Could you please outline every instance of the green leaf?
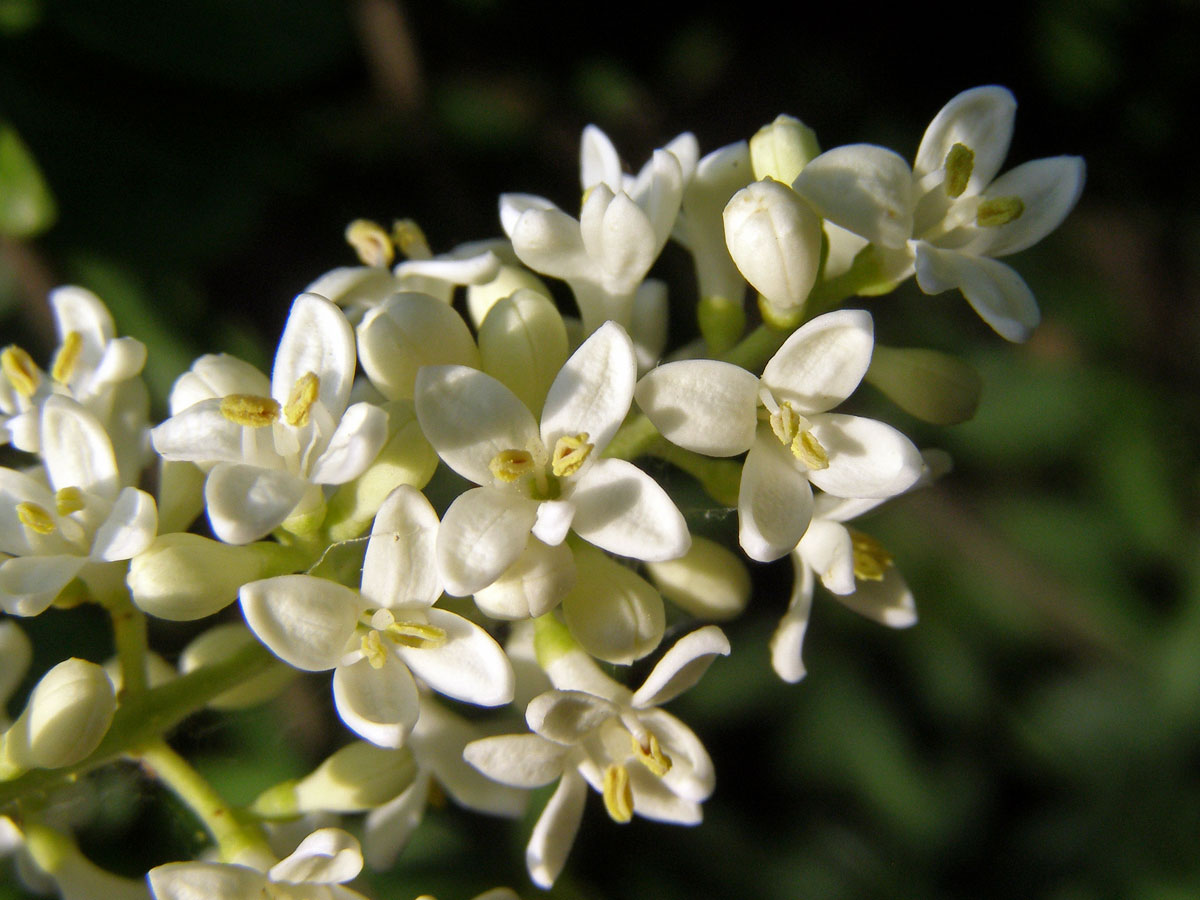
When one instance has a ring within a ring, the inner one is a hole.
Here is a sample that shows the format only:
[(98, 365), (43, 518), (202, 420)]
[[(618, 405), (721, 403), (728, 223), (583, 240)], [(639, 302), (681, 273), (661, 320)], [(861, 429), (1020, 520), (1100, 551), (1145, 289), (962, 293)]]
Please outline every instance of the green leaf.
[(52, 226), (57, 214), (55, 201), (35, 161), (24, 143), (11, 126), (0, 122), (0, 235), (22, 238), (32, 237)]

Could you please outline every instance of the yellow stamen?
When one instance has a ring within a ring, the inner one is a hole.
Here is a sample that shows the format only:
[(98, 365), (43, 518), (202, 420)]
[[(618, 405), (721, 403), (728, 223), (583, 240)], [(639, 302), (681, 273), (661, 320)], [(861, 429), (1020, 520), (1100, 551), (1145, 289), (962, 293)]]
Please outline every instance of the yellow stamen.
[(980, 203), (977, 209), (976, 220), (978, 225), (982, 227), (997, 227), (1010, 223), (1023, 215), (1024, 207), (1023, 201), (1018, 196), (990, 197)]
[(631, 820), (633, 811), (633, 799), (628, 770), (621, 764), (611, 764), (604, 770), (603, 781), (603, 797), (606, 809), (613, 820), (619, 823), (626, 823)]
[(371, 666), (377, 670), (384, 666), (387, 655), (387, 649), (383, 643), (379, 632), (375, 630), (370, 630), (361, 639), (361, 649), (365, 657)]
[(790, 446), (793, 456), (799, 460), (810, 470), (820, 470), (828, 468), (828, 456), (824, 447), (810, 430), (805, 430), (795, 437)]
[(809, 427), (807, 419), (797, 414), (789, 402), (785, 400), (779, 407), (778, 411), (769, 415), (769, 423), (773, 432), (783, 445), (790, 446), (798, 434)]
[(70, 486), (61, 489), (55, 493), (56, 510), (60, 516), (66, 516), (83, 509), (85, 505), (83, 493), (78, 487)]
[(416, 222), (410, 219), (393, 221), (392, 239), (396, 247), (402, 255), (409, 259), (419, 260), (428, 259), (433, 255), (423, 231)]
[(589, 436), (586, 432), (571, 436), (562, 436), (557, 440), (552, 457), (551, 465), (553, 474), (558, 477), (562, 477), (574, 474), (579, 470), (594, 448), (593, 444), (587, 442)]
[(965, 191), (973, 170), (975, 154), (971, 149), (960, 143), (955, 143), (947, 154), (944, 164), (945, 176), (944, 188), (947, 196), (951, 198), (957, 198)]
[(672, 760), (662, 749), (654, 733), (647, 732), (648, 739), (647, 746), (643, 746), (636, 737), (631, 735), (631, 739), (635, 756), (651, 773), (659, 777), (663, 776), (672, 768)]
[(312, 372), (308, 372), (295, 383), (283, 411), (285, 421), (291, 426), (303, 426), (308, 424), (310, 411), (319, 394), (320, 384), (318, 376)]
[(364, 219), (358, 219), (348, 225), (345, 232), (345, 239), (353, 248), (364, 266), (385, 267), (391, 264), (395, 253), (392, 241), (387, 232), (377, 223)]
[(45, 509), (38, 505), (30, 502), (22, 502), (15, 505), (18, 518), (22, 524), (35, 533), (42, 535), (52, 534), (57, 528), (52, 517)]
[(75, 368), (81, 353), (83, 342), (82, 336), (77, 332), (71, 331), (64, 336), (62, 344), (56, 354), (51, 369), (51, 377), (62, 385), (68, 382)]
[(532, 453), (522, 450), (511, 449), (499, 452), (489, 463), (489, 469), (497, 480), (507, 483), (513, 483), (526, 474), (530, 473), (534, 468)]
[(411, 648), (427, 649), (439, 647), (445, 644), (448, 636), (444, 630), (436, 626), (420, 623), (396, 622), (386, 627), (387, 636), (395, 642)]
[(883, 581), (886, 569), (893, 565), (894, 559), (884, 548), (878, 540), (864, 533), (850, 529), (852, 544), (853, 568), (856, 579), (871, 581)]
[(40, 382), (40, 375), (36, 366), (29, 354), (17, 345), (10, 345), (0, 353), (0, 368), (14, 389), (27, 399), (32, 397)]
[(279, 415), (279, 405), (274, 399), (248, 394), (231, 394), (223, 398), (220, 405), (220, 411), (223, 416), (236, 424), (256, 428), (270, 425), (276, 421)]

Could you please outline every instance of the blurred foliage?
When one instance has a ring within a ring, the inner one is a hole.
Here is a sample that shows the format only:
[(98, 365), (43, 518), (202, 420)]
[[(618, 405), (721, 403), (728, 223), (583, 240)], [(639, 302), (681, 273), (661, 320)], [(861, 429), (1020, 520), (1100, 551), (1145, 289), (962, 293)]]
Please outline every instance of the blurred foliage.
[[(720, 777), (702, 828), (687, 830), (638, 821), (617, 828), (593, 801), (556, 897), (969, 898), (1172, 899), (1200, 896), (1200, 479), (1198, 455), (1200, 192), (1188, 136), (1200, 87), (1200, 22), (1190, 0), (1043, 0), (1023, 5), (983, 3), (945, 15), (893, 5), (863, 15), (809, 4), (772, 23), (735, 5), (546, 7), (473, 0), (398, 3), (393, 0), (194, 0), (188, 3), (0, 0), (0, 311), (8, 338), (49, 353), (45, 290), (67, 280), (93, 287), (112, 307), (120, 328), (152, 346), (147, 372), (160, 411), (172, 380), (198, 353), (225, 350), (266, 365), (292, 296), (324, 270), (352, 261), (341, 230), (355, 216), (416, 218), (437, 250), (499, 233), (495, 197), (503, 190), (539, 192), (568, 207), (576, 202), (579, 129), (595, 120), (634, 165), (683, 128), (695, 130), (705, 151), (748, 136), (782, 110), (805, 119), (826, 145), (875, 141), (910, 156), (929, 117), (958, 90), (992, 81), (1010, 86), (1021, 104), (1009, 163), (1065, 152), (1087, 157), (1090, 179), (1081, 205), (1056, 236), (1014, 260), (1042, 303), (1046, 322), (1027, 346), (1003, 345), (956, 296), (926, 297), (911, 287), (868, 303), (887, 342), (959, 352), (980, 369), (986, 386), (978, 417), (955, 429), (927, 430), (866, 389), (856, 401), (953, 453), (957, 469), (941, 485), (893, 504), (864, 526), (886, 543), (916, 591), (922, 622), (909, 632), (887, 632), (818, 595), (806, 649), (807, 681), (786, 687), (770, 673), (765, 644), (791, 589), (787, 563), (758, 567), (752, 614), (730, 628), (735, 651), (673, 709), (707, 741)], [(328, 731), (328, 684), (314, 679), (289, 692), (286, 714), (200, 717), (178, 739), (222, 789), (243, 800), (269, 780), (301, 773), (346, 737)], [(521, 852), (536, 809), (517, 827), (446, 808), (432, 810), (396, 873), (369, 877), (376, 897), (467, 896), (499, 882), (532, 896)], [(107, 817), (81, 837), (91, 854), (129, 875), (196, 849), (197, 835), (161, 810), (161, 795), (128, 770), (97, 784)], [(680, 287), (678, 333), (691, 335), (686, 258), (669, 249), (661, 265)], [(95, 659), (105, 651), (56, 619), (30, 631)], [(176, 653), (186, 634), (162, 623), (153, 639)], [(13, 202), (34, 213), (12, 226)], [(0, 881), (0, 898), (24, 896)]]

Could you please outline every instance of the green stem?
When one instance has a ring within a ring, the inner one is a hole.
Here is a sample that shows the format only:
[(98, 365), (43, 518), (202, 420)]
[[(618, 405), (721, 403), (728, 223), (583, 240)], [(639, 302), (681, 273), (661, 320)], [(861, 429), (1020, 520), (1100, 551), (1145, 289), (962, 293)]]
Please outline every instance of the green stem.
[(239, 821), (235, 812), (190, 764), (161, 740), (157, 740), (128, 754), (142, 763), (150, 775), (164, 784), (195, 813), (218, 846), (222, 859), (228, 862), (247, 858), (248, 854), (271, 854), (264, 835), (257, 826)]
[(128, 597), (124, 596), (105, 604), (113, 623), (114, 640), (122, 677), (121, 695), (123, 699), (143, 693), (148, 688), (147, 677), (148, 637), (146, 616), (134, 606)]
[(110, 729), (94, 752), (78, 764), (60, 769), (34, 769), (0, 784), (0, 810), (24, 798), (42, 795), (100, 766), (113, 761), (161, 737), (186, 717), (204, 706), (217, 696), (274, 666), (282, 665), (261, 644), (255, 643), (242, 649), (225, 661), (204, 667), (160, 686), (126, 698), (117, 711)]

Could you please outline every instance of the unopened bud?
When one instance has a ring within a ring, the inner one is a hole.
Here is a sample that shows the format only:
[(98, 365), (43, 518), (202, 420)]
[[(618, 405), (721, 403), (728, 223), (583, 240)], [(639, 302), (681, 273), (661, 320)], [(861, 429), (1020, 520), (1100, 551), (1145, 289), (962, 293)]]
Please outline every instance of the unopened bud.
[(724, 211), (725, 234), (730, 255), (745, 278), (780, 315), (800, 312), (818, 275), (821, 247), (821, 220), (808, 204), (787, 185), (769, 179), (751, 184), (734, 195)]
[(770, 178), (790, 185), (806, 164), (820, 153), (819, 145), (814, 131), (798, 119), (787, 115), (779, 115), (772, 123), (761, 128), (750, 141), (750, 153), (753, 172), (756, 179)]
[(20, 768), (61, 768), (81, 761), (93, 752), (107, 732), (116, 709), (115, 689), (100, 665), (72, 657), (57, 665), (46, 673), (31, 694), (25, 709), (4, 737), (3, 747), (4, 763)]
[(940, 425), (951, 425), (969, 420), (974, 414), (979, 402), (982, 384), (979, 374), (966, 362), (944, 353), (922, 348), (894, 348), (875, 344), (872, 360), (865, 379), (885, 394), (902, 409), (924, 421)]
[(666, 598), (690, 614), (707, 621), (720, 621), (730, 619), (740, 614), (747, 604), (751, 588), (750, 577), (745, 565), (738, 556), (719, 543), (693, 534), (691, 549), (682, 557), (664, 562), (649, 562), (644, 565), (650, 578)]

